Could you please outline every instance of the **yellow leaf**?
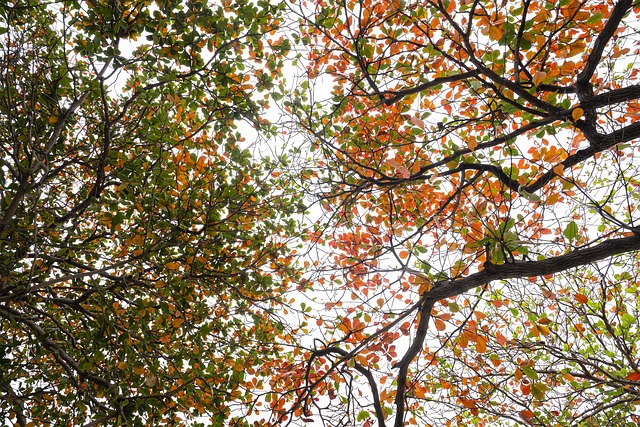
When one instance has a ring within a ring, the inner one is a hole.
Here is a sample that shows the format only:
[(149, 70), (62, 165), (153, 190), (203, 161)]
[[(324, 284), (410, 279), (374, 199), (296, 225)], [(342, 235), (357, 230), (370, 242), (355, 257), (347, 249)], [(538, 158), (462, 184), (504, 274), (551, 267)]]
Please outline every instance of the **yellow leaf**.
[(584, 114), (584, 110), (582, 108), (578, 107), (572, 111), (572, 117), (574, 121), (576, 121), (580, 119)]
[(538, 324), (537, 327), (541, 335), (546, 336), (550, 335), (550, 329), (546, 326)]

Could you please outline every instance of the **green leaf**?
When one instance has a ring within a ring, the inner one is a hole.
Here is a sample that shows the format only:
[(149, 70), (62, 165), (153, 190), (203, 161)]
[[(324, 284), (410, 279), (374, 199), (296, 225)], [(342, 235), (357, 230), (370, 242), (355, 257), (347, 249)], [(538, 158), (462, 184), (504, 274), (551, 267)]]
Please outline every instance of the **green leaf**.
[(571, 221), (565, 228), (563, 232), (563, 234), (567, 239), (571, 241), (575, 239), (577, 237), (578, 233), (578, 227), (575, 221)]
[(536, 400), (542, 401), (544, 400), (546, 392), (550, 389), (549, 388), (546, 384), (540, 382), (536, 382), (531, 385), (531, 393)]
[(603, 16), (603, 14), (601, 13), (596, 13), (592, 15), (585, 21), (585, 24), (589, 25), (600, 22), (602, 20)]
[(539, 196), (535, 194), (527, 192), (527, 191), (523, 189), (519, 189), (518, 193), (521, 195), (526, 199), (533, 202), (540, 202), (541, 200)]

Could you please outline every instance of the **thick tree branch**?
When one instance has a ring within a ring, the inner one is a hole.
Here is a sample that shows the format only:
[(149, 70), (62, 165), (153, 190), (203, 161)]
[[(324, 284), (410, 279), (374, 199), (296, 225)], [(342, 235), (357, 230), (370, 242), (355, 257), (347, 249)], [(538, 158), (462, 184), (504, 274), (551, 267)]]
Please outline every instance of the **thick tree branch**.
[(422, 304), (419, 313), (419, 320), (416, 335), (410, 347), (407, 351), (402, 359), (394, 366), (399, 368), (395, 401), (396, 407), (396, 411), (394, 427), (404, 427), (405, 401), (405, 392), (407, 384), (407, 380), (409, 365), (422, 350), (427, 333), (432, 309), (436, 301), (432, 299), (426, 299)]
[(640, 233), (625, 237), (610, 239), (594, 246), (575, 250), (563, 255), (546, 259), (541, 261), (520, 261), (498, 265), (490, 264), (485, 264), (485, 269), (465, 277), (454, 280), (447, 280), (435, 283), (431, 291), (424, 294), (423, 301), (436, 301), (460, 295), (472, 289), (497, 280), (536, 277), (553, 274), (593, 263), (620, 254), (640, 250)]
[(600, 108), (627, 101), (640, 98), (640, 85), (634, 85), (623, 88), (614, 90), (596, 95), (580, 102), (580, 106), (585, 109)]
[(405, 413), (405, 395), (408, 371), (409, 366), (422, 350), (429, 323), (431, 310), (437, 301), (460, 295), (474, 288), (485, 285), (497, 280), (536, 277), (552, 274), (593, 263), (620, 254), (640, 250), (640, 233), (627, 237), (611, 239), (589, 248), (575, 250), (566, 254), (540, 261), (530, 261), (509, 263), (498, 265), (487, 263), (484, 270), (456, 280), (445, 280), (434, 284), (431, 290), (423, 295), (419, 314), (420, 318), (415, 338), (400, 362), (396, 365), (399, 369), (395, 402), (396, 406), (396, 411), (394, 427), (402, 427)]
[(620, 0), (615, 6), (606, 24), (602, 31), (598, 36), (595, 42), (584, 69), (578, 74), (575, 85), (579, 96), (583, 92), (582, 87), (589, 85), (590, 80), (597, 67), (601, 63), (601, 59), (604, 49), (617, 29), (622, 19), (631, 8), (633, 3), (633, 0)]
[[(621, 0), (614, 8), (603, 30), (598, 36), (584, 68), (578, 75), (575, 83), (576, 93), (580, 102), (586, 104), (587, 101), (594, 96), (593, 87), (591, 83), (591, 79), (597, 67), (601, 62), (602, 54), (607, 44), (619, 26), (621, 21), (624, 16), (632, 6), (632, 0)], [(597, 133), (595, 129), (597, 121), (597, 115), (593, 108), (585, 108), (584, 120), (588, 126), (583, 131), (588, 138), (591, 143), (592, 141), (589, 134)]]

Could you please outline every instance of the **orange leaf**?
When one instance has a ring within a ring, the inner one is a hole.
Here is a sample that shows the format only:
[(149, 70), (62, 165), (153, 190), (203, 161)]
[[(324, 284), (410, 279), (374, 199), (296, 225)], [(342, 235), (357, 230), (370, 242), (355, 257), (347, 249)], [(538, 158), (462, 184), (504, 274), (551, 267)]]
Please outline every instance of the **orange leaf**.
[(438, 318), (435, 318), (435, 326), (438, 331), (443, 331), (446, 329), (446, 325), (443, 321)]
[(469, 399), (463, 398), (458, 398), (459, 402), (465, 407), (471, 409), (476, 409), (477, 407), (477, 406), (474, 401)]
[(487, 342), (487, 338), (483, 336), (477, 336), (476, 343), (476, 351), (481, 354), (485, 353), (487, 350), (486, 344)]
[(176, 262), (167, 262), (169, 263), (165, 264), (166, 267), (171, 270), (177, 270), (180, 268), (180, 264)]
[(528, 410), (524, 410), (520, 412), (521, 417), (526, 420), (528, 420), (532, 419), (535, 415), (532, 411)]
[(466, 348), (468, 345), (469, 341), (466, 335), (467, 334), (461, 334), (458, 341), (458, 346), (459, 344), (460, 348)]
[(489, 28), (489, 34), (491, 39), (497, 41), (498, 41), (502, 38), (503, 34), (502, 28), (498, 26), (494, 25)]
[(558, 194), (560, 193), (555, 193), (550, 195), (546, 198), (545, 203), (547, 205), (553, 205), (553, 204), (557, 203), (558, 200), (560, 195)]
[(534, 337), (539, 337), (540, 333), (539, 326), (535, 324), (534, 324), (531, 329), (531, 335)]
[(579, 302), (583, 304), (586, 304), (589, 300), (589, 299), (586, 295), (576, 293), (578, 294), (574, 294), (574, 298)]
[(424, 387), (418, 386), (414, 388), (413, 393), (414, 397), (419, 398), (426, 398), (426, 388)]

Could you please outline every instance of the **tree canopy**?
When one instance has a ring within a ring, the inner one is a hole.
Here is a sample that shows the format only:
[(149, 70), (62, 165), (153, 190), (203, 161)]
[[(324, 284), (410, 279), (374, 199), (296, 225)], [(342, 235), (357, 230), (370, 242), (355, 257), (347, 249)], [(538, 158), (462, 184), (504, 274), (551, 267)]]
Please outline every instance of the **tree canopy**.
[(17, 0), (0, 7), (0, 327), (0, 417), (17, 426), (199, 425), (446, 426), (635, 426), (640, 420), (640, 256), (639, 104), (640, 4), (632, 0), (604, 1), (578, 0), (503, 2), (479, 0), (308, 1), (108, 0)]
[(629, 1), (383, 1), (335, 2), (328, 0), (295, 7), (302, 26), (301, 41), (309, 47), (308, 77), (334, 82), (329, 96), (292, 109), (322, 161), (317, 180), (328, 226), (317, 236), (331, 251), (323, 266), (326, 310), (315, 316), (327, 339), (309, 350), (300, 406), (324, 415), (327, 425), (338, 425), (346, 419), (355, 424), (384, 426), (423, 425), (501, 425), (570, 426), (635, 425), (638, 421), (638, 250), (640, 246), (638, 174), (638, 26), (639, 4)]
[(0, 418), (22, 425), (174, 425), (201, 422), (201, 416), (219, 423), (242, 419), (253, 398), (245, 383), (245, 375), (260, 379), (269, 373), (269, 361), (278, 356), (277, 335), (286, 332), (275, 311), (297, 274), (291, 263), (296, 224), (292, 215), (302, 209), (292, 183), (276, 178), (274, 158), (254, 156), (238, 125), (241, 121), (267, 135), (274, 130), (259, 118), (266, 104), (264, 97), (279, 73), (288, 47), (285, 40), (272, 35), (283, 7), (277, 3), (245, 4), (169, 1), (19, 1), (0, 5), (2, 20), (0, 211)]

